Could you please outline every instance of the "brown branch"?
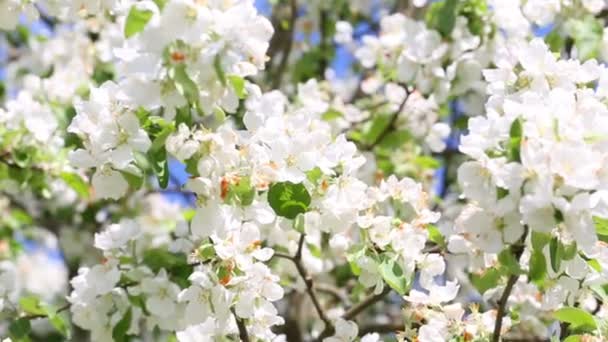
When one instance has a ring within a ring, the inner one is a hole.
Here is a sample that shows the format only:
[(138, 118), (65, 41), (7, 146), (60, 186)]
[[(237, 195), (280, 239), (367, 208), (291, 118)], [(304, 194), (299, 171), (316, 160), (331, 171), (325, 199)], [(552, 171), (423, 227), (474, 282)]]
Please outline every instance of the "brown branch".
[(382, 334), (393, 333), (404, 329), (404, 324), (400, 323), (390, 322), (392, 323), (380, 324), (373, 324), (361, 327), (359, 331), (359, 336), (363, 336), (370, 333), (377, 333)]
[(298, 248), (295, 255), (292, 257), (288, 255), (280, 253), (275, 253), (274, 256), (290, 260), (293, 262), (300, 276), (303, 280), (306, 287), (306, 291), (312, 302), (321, 320), (325, 323), (326, 327), (331, 327), (333, 330), (333, 325), (331, 321), (327, 316), (322, 308), (317, 296), (315, 289), (314, 283), (312, 279), (304, 267), (301, 260), (303, 248), (305, 240), (305, 234), (301, 234), (298, 244)]
[(291, 51), (293, 47), (295, 28), (295, 22), (297, 18), (297, 0), (290, 0), (290, 14), (288, 26), (287, 31), (285, 35), (286, 39), (284, 46), (283, 51), (280, 62), (274, 75), (272, 86), (275, 89), (279, 88), (282, 82), (283, 76), (286, 69)]
[(239, 333), (239, 337), (241, 342), (248, 342), (250, 341), (247, 329), (243, 320), (238, 317), (234, 309), (235, 308), (231, 308), (231, 311), (235, 318), (237, 325)]
[[(343, 314), (342, 317), (345, 320), (352, 320), (359, 314), (368, 308), (384, 298), (387, 294), (391, 292), (391, 288), (388, 286), (386, 284), (382, 292), (378, 294), (374, 294), (370, 295), (357, 304), (352, 307)], [(321, 341), (325, 338), (331, 336), (334, 332), (333, 326), (327, 326), (318, 337), (317, 341)]]
[(343, 318), (346, 320), (351, 320), (357, 316), (360, 313), (377, 302), (383, 299), (391, 290), (390, 286), (385, 285), (383, 291), (378, 294), (373, 294), (365, 298), (364, 300), (352, 307), (344, 313)]
[[(492, 342), (499, 342), (501, 334), (503, 317), (505, 315), (507, 308), (506, 308), (508, 300), (510, 296), (514, 286), (520, 276), (519, 274), (512, 274), (508, 279), (504, 290), (499, 300), (498, 307), (494, 329), (492, 338)], [(526, 224), (524, 231), (522, 235), (516, 243), (511, 246), (511, 250), (518, 261), (519, 261), (524, 251), (525, 247), (524, 243), (528, 234), (528, 227)]]
[(391, 119), (389, 123), (373, 142), (363, 147), (364, 150), (373, 150), (391, 131), (394, 127), (398, 119), (399, 115), (402, 111), (411, 93), (407, 86), (403, 86), (406, 92), (406, 95), (396, 111), (392, 115)]

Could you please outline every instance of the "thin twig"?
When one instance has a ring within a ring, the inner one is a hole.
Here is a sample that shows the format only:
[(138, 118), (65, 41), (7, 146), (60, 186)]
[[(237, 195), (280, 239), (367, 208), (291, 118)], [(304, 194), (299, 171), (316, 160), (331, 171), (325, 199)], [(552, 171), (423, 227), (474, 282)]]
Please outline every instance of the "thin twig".
[(392, 323), (380, 324), (374, 324), (363, 326), (359, 329), (359, 336), (363, 336), (370, 333), (376, 333), (381, 334), (394, 333), (398, 331), (403, 331), (405, 326), (403, 323), (399, 323), (391, 322)]
[[(368, 308), (384, 298), (387, 294), (391, 292), (391, 288), (389, 286), (385, 286), (382, 292), (378, 294), (374, 294), (370, 295), (357, 304), (352, 307), (343, 314), (342, 317), (345, 320), (352, 320), (359, 314)], [(331, 336), (334, 332), (333, 326), (329, 327), (328, 325), (322, 332), (317, 339), (317, 341), (321, 341), (325, 338)]]
[(406, 95), (396, 111), (392, 115), (390, 122), (386, 126), (383, 131), (379, 134), (375, 140), (363, 148), (366, 150), (373, 150), (376, 145), (380, 143), (391, 131), (394, 127), (399, 117), (399, 115), (402, 111), (412, 91), (409, 91), (407, 86), (405, 86)]
[(357, 316), (360, 313), (377, 302), (383, 299), (391, 290), (390, 286), (385, 286), (382, 292), (377, 294), (373, 294), (367, 297), (362, 301), (351, 308), (344, 313), (343, 318), (346, 320), (351, 320)]
[(238, 317), (234, 309), (235, 308), (231, 308), (231, 311), (235, 318), (237, 325), (239, 333), (239, 337), (241, 342), (249, 342), (250, 340), (249, 338), (247, 329), (243, 320)]
[(325, 323), (326, 327), (331, 327), (333, 330), (333, 325), (331, 321), (327, 316), (321, 306), (315, 291), (314, 283), (312, 279), (308, 274), (301, 261), (303, 248), (305, 240), (305, 234), (301, 234), (298, 244), (298, 247), (296, 253), (293, 257), (285, 254), (279, 253), (275, 253), (274, 256), (290, 260), (293, 262), (300, 276), (303, 280), (305, 284), (307, 293), (311, 300), (321, 320)]
[[(520, 274), (512, 274), (508, 279), (504, 290), (499, 300), (498, 307), (494, 329), (492, 338), (492, 342), (499, 342), (501, 334), (503, 317), (506, 313), (508, 300), (515, 284), (519, 278)], [(511, 246), (511, 250), (518, 261), (519, 261), (524, 251), (525, 247), (524, 243), (528, 234), (528, 225), (524, 226), (524, 231), (522, 235), (517, 242), (517, 243)]]
[[(34, 315), (28, 315), (21, 317), (28, 320), (31, 320), (43, 318), (48, 318), (48, 315), (46, 314), (38, 314)], [(70, 308), (71, 304), (72, 303), (68, 303), (56, 310), (56, 314), (64, 311)]]

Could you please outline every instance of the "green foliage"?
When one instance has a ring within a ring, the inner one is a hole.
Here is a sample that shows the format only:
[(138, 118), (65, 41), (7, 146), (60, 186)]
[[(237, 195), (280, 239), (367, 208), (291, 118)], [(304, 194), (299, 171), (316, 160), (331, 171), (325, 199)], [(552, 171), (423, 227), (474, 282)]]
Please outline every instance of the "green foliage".
[(245, 79), (239, 76), (233, 75), (229, 75), (227, 78), (230, 84), (234, 90), (239, 99), (243, 99), (246, 98), (247, 92), (245, 88)]
[(385, 282), (393, 289), (401, 295), (405, 294), (409, 286), (408, 281), (400, 265), (394, 259), (387, 256), (384, 256), (378, 268), (380, 274)]
[(28, 336), (31, 330), (31, 325), (29, 319), (25, 318), (20, 318), (10, 323), (8, 331), (10, 338), (14, 341), (29, 341)]
[(497, 268), (491, 268), (486, 270), (480, 274), (472, 274), (470, 277), (471, 282), (474, 286), (479, 292), (481, 294), (485, 293), (488, 290), (496, 287), (503, 273)]
[(311, 201), (310, 195), (304, 185), (300, 183), (297, 184), (289, 182), (279, 182), (271, 185), (268, 194), (268, 200), (270, 205), (278, 216), (285, 217), (289, 219), (294, 219), (298, 214), (306, 212)]
[(126, 312), (122, 318), (114, 327), (112, 331), (112, 337), (115, 342), (124, 342), (128, 341), (127, 335), (127, 331), (128, 331), (131, 323), (132, 315), (132, 311), (130, 307)]
[(443, 0), (441, 1), (435, 2), (430, 6), (426, 15), (426, 20), (429, 27), (435, 29), (444, 37), (449, 37), (454, 28), (458, 13), (457, 8), (459, 0)]
[(565, 27), (568, 34), (573, 38), (575, 46), (577, 50), (579, 59), (584, 61), (590, 59), (598, 57), (601, 49), (603, 37), (603, 25), (600, 19), (590, 16), (578, 19), (572, 19), (567, 22)]
[(429, 240), (433, 242), (439, 246), (443, 249), (447, 249), (447, 244), (444, 237), (436, 226), (430, 224), (426, 226), (429, 233)]
[(498, 259), (501, 265), (505, 267), (509, 274), (514, 275), (518, 275), (523, 273), (518, 260), (510, 248), (506, 248), (498, 255)]
[(172, 66), (169, 71), (169, 75), (174, 82), (175, 86), (177, 90), (189, 103), (193, 104), (197, 104), (199, 99), (199, 92), (198, 88), (196, 84), (190, 77), (186, 69), (186, 64), (180, 63)]
[(578, 308), (572, 307), (565, 307), (558, 310), (554, 313), (554, 317), (558, 320), (570, 324), (570, 329), (577, 331), (586, 332), (591, 332), (597, 328), (597, 326), (594, 317), (588, 312)]
[(153, 12), (149, 10), (143, 10), (139, 9), (135, 6), (132, 6), (125, 21), (124, 32), (125, 37), (129, 38), (138, 33), (142, 31), (153, 15)]
[(547, 272), (546, 258), (545, 257), (541, 250), (533, 250), (529, 263), (529, 271), (528, 275), (531, 280), (537, 284), (541, 284), (544, 280), (546, 276)]
[(246, 206), (251, 205), (255, 197), (256, 192), (254, 187), (251, 183), (250, 177), (241, 177), (238, 181), (232, 182), (228, 185), (228, 188), (223, 202), (234, 205)]
[(71, 188), (78, 194), (81, 198), (88, 199), (90, 195), (89, 190), (89, 186), (87, 182), (78, 175), (74, 173), (66, 172), (62, 172), (59, 177)]
[(520, 154), (522, 138), (523, 130), (522, 123), (521, 119), (517, 118), (519, 119), (514, 120), (510, 128), (510, 136), (508, 149), (508, 153), (509, 159), (513, 161), (520, 162), (521, 158)]

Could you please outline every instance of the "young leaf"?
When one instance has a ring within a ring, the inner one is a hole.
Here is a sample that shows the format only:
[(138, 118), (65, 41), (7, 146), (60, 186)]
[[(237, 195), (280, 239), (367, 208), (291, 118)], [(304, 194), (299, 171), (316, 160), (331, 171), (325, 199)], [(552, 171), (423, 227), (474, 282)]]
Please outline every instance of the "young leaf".
[(587, 331), (591, 332), (597, 328), (597, 326), (593, 316), (588, 312), (578, 308), (572, 307), (565, 307), (558, 310), (554, 313), (554, 317), (560, 321), (570, 324), (570, 328), (574, 330)]
[(251, 183), (251, 179), (248, 177), (242, 177), (236, 182), (230, 183), (228, 186), (227, 192), (224, 198), (224, 202), (229, 204), (236, 205), (247, 206), (252, 203), (256, 193), (255, 188)]
[(277, 215), (290, 219), (294, 219), (298, 214), (306, 212), (311, 201), (310, 195), (302, 183), (297, 184), (289, 182), (279, 182), (281, 183), (276, 183), (270, 186), (268, 193), (268, 200), (270, 205)]
[(26, 318), (20, 318), (10, 323), (9, 328), (8, 327), (10, 337), (14, 340), (19, 341), (23, 339), (26, 339), (29, 334), (31, 330), (30, 320)]
[(243, 99), (246, 97), (247, 93), (245, 87), (245, 79), (239, 76), (233, 75), (229, 75), (227, 78), (239, 99)]
[(31, 315), (46, 315), (46, 311), (41, 305), (39, 298), (32, 296), (27, 296), (19, 299), (19, 304), (22, 310), (27, 313)]
[(546, 259), (544, 255), (540, 249), (535, 249), (532, 254), (529, 263), (529, 278), (534, 282), (538, 284), (543, 281), (547, 273)]
[(126, 38), (129, 38), (143, 30), (145, 26), (153, 16), (153, 12), (149, 10), (145, 10), (139, 9), (135, 6), (132, 6), (125, 21), (124, 34)]
[(379, 272), (384, 280), (390, 287), (396, 291), (401, 295), (404, 295), (406, 292), (408, 287), (408, 283), (404, 273), (402, 269), (398, 263), (393, 260), (389, 258), (385, 258), (379, 266)]
[(61, 179), (81, 197), (87, 199), (85, 198), (89, 198), (89, 184), (78, 175), (73, 173), (67, 172), (62, 172), (60, 175)]
[(515, 275), (521, 274), (522, 272), (519, 262), (513, 254), (509, 248), (507, 248), (498, 255), (498, 259), (501, 264), (507, 269), (510, 274)]
[(550, 260), (552, 268), (555, 272), (558, 272), (560, 268), (562, 259), (563, 259), (563, 250), (561, 246), (561, 243), (557, 237), (553, 237), (550, 242), (549, 247), (550, 256)]
[(129, 328), (131, 324), (131, 320), (132, 312), (130, 307), (126, 312), (121, 320), (115, 326), (112, 331), (112, 336), (115, 342), (123, 342), (127, 341), (126, 335)]

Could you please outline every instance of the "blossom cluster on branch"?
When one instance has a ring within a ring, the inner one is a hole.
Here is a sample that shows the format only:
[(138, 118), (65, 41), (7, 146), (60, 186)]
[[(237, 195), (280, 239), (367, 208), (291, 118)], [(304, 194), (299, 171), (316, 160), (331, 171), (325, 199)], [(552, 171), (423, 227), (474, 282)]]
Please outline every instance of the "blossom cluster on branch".
[(276, 341), (375, 342), (380, 341), (453, 342), (486, 341), (604, 341), (608, 336), (608, 69), (602, 64), (608, 57), (608, 34), (604, 34), (608, 8), (603, 0), (298, 1), (208, 0), (0, 0), (0, 336), (7, 341)]

